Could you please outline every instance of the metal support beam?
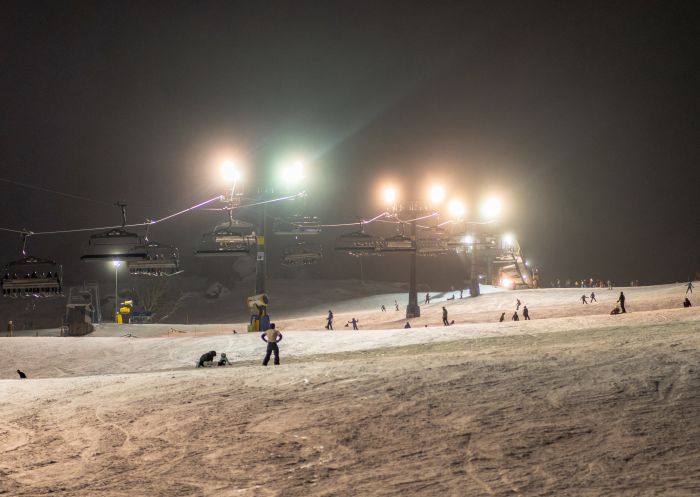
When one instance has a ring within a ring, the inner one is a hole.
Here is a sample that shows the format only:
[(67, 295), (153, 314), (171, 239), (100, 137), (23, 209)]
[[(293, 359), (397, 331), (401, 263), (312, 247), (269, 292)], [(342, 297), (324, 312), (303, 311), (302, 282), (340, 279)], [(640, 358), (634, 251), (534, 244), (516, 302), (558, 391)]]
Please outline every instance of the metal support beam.
[(470, 297), (476, 297), (480, 295), (479, 276), (477, 261), (477, 251), (478, 243), (474, 243), (472, 247), (470, 263)]
[[(409, 300), (406, 309), (406, 319), (420, 317), (420, 308), (418, 304), (416, 271), (417, 257), (415, 249), (410, 255), (410, 270), (409, 293)], [(412, 221), (412, 236), (415, 241), (417, 234), (416, 221)]]
[(266, 207), (264, 203), (260, 209), (260, 216), (258, 225), (260, 231), (256, 237), (256, 281), (255, 294), (257, 295), (262, 294), (267, 292), (266, 287), (266, 279), (267, 275), (266, 266), (267, 261), (265, 244), (266, 240), (266, 226), (267, 222), (266, 217)]

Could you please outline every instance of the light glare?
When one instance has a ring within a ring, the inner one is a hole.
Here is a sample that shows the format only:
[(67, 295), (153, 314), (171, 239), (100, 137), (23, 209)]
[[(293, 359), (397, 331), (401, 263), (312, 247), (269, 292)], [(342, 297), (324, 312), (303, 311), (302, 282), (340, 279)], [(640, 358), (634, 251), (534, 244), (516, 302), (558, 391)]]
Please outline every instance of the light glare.
[(222, 162), (220, 170), (222, 178), (227, 182), (232, 183), (239, 181), (241, 178), (241, 173), (237, 168), (234, 162), (230, 160), (226, 160)]
[(384, 199), (385, 203), (389, 204), (393, 204), (396, 202), (397, 196), (397, 192), (395, 188), (393, 187), (386, 187), (384, 190)]
[(122, 262), (118, 260), (113, 260), (112, 263), (115, 269), (119, 268), (121, 266)]
[(448, 212), (453, 218), (460, 219), (464, 216), (465, 212), (465, 205), (458, 199), (452, 199), (448, 205)]
[(510, 233), (505, 233), (502, 237), (503, 244), (507, 246), (511, 246), (513, 245), (515, 240), (514, 235)]
[(433, 185), (429, 191), (429, 197), (431, 202), (436, 204), (441, 203), (445, 199), (446, 193), (445, 188), (441, 185)]
[(501, 211), (501, 204), (500, 199), (493, 197), (485, 201), (482, 207), (482, 212), (484, 216), (488, 219), (492, 219), (496, 218), (500, 215)]

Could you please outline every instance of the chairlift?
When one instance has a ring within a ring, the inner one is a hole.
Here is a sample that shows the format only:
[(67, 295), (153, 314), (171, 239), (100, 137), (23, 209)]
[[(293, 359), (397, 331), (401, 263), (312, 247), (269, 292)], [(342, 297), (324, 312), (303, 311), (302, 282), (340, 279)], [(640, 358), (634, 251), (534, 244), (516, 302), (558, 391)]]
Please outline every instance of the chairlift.
[(322, 248), (321, 244), (301, 242), (285, 247), (281, 265), (289, 267), (297, 267), (316, 264), (322, 260)]
[(378, 254), (382, 247), (383, 241), (381, 238), (368, 234), (363, 230), (342, 235), (336, 239), (335, 246), (335, 251), (346, 252), (354, 256)]
[(54, 261), (26, 255), (26, 240), (30, 233), (24, 233), (22, 250), (23, 258), (19, 260), (10, 262), (5, 265), (2, 274), (1, 286), (3, 297), (23, 298), (28, 297), (50, 297), (62, 295), (62, 266)]
[(416, 250), (417, 255), (424, 256), (434, 256), (446, 254), (449, 251), (446, 239), (434, 238), (421, 238), (417, 239)]
[(317, 217), (307, 216), (291, 216), (293, 217), (279, 218), (275, 219), (273, 226), (273, 233), (276, 235), (291, 235), (295, 236), (304, 235), (318, 235), (321, 231), (321, 226)]
[(229, 211), (229, 222), (217, 226), (212, 232), (206, 233), (201, 238), (195, 253), (196, 256), (202, 256), (206, 257), (215, 256), (243, 256), (248, 255), (255, 244), (255, 236), (252, 224), (233, 218), (231, 209)]
[(130, 274), (138, 276), (172, 276), (184, 272), (180, 269), (179, 258), (179, 252), (177, 248), (172, 246), (147, 241), (144, 245), (135, 248), (136, 251), (145, 251), (146, 255), (146, 259), (129, 260), (127, 264)]
[(126, 204), (118, 203), (117, 205), (121, 208), (122, 214), (122, 226), (119, 228), (113, 228), (90, 236), (87, 246), (81, 258), (82, 261), (89, 262), (96, 262), (112, 260), (128, 261), (133, 260), (144, 259), (147, 255), (145, 250), (137, 250), (140, 241), (139, 236), (135, 233), (130, 232), (125, 229), (126, 223)]
[(401, 234), (395, 236), (384, 239), (381, 251), (386, 252), (414, 252), (416, 249), (416, 243), (414, 239), (408, 236)]

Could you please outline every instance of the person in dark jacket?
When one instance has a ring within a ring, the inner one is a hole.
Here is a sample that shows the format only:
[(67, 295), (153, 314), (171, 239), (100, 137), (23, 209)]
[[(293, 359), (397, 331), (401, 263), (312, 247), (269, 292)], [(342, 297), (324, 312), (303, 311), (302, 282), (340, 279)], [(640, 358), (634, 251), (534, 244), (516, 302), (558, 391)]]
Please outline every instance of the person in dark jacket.
[(327, 318), (327, 322), (326, 329), (331, 330), (333, 330), (333, 320), (334, 316), (332, 311), (330, 309), (328, 312)]
[(19, 376), (20, 379), (27, 379), (27, 377), (25, 373), (20, 370), (17, 370), (17, 372)]
[(622, 313), (626, 313), (625, 304), (625, 297), (623, 292), (621, 290), (619, 299), (616, 302), (620, 304), (621, 312)]
[(692, 305), (688, 298), (685, 298), (684, 302), (683, 303), (684, 308), (688, 308), (693, 306)]
[(443, 306), (442, 309), (442, 317), (443, 323), (445, 326), (449, 326), (450, 324), (450, 322), (448, 320), (448, 312), (446, 308), (446, 307)]
[(211, 351), (202, 355), (199, 360), (197, 367), (204, 367), (204, 362), (211, 362), (213, 361), (215, 356), (216, 356), (216, 352), (215, 351)]
[(503, 312), (500, 317), (499, 322), (504, 322), (505, 318), (505, 314), (507, 313)]
[(514, 321), (518, 321), (520, 320), (518, 315), (517, 311), (515, 311), (512, 317), (513, 322)]
[(523, 311), (523, 316), (525, 320), (530, 320), (529, 311), (527, 306), (524, 306)]
[(279, 356), (279, 349), (277, 344), (281, 341), (283, 337), (281, 333), (275, 328), (275, 324), (271, 322), (270, 329), (261, 334), (261, 339), (267, 343), (267, 350), (262, 365), (267, 367), (272, 353), (274, 353), (274, 365), (280, 365)]

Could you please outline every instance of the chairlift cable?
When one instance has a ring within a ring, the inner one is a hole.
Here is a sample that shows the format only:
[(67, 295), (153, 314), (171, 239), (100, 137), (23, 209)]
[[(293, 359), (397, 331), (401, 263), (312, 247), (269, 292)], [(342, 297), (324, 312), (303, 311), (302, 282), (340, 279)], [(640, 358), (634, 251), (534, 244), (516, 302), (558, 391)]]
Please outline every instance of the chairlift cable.
[(105, 205), (110, 205), (110, 202), (98, 200), (91, 198), (59, 191), (25, 183), (5, 178), (0, 178), (0, 182), (8, 183), (26, 188), (45, 192), (70, 198), (97, 203)]

